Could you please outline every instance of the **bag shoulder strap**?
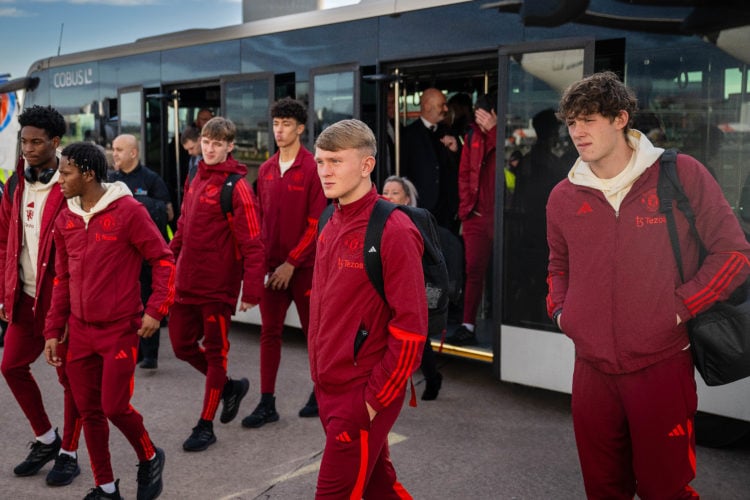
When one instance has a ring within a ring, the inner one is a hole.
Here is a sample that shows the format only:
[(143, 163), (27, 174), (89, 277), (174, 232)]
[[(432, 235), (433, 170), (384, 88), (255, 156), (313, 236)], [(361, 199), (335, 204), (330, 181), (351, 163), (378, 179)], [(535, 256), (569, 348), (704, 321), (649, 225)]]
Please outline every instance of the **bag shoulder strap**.
[(223, 213), (228, 219), (233, 213), (233, 206), (232, 201), (233, 191), (236, 184), (243, 176), (237, 173), (233, 173), (228, 175), (225, 180), (220, 195), (220, 205)]
[[(378, 199), (375, 204), (369, 219), (365, 235), (363, 251), (364, 265), (368, 278), (382, 299), (385, 301), (385, 297), (384, 284), (382, 272), (382, 260), (380, 254), (381, 243), (385, 223), (390, 215), (398, 206), (392, 203), (382, 199)], [(332, 215), (335, 208), (333, 204), (329, 204), (324, 210), (318, 220), (318, 234), (320, 234)]]
[(365, 235), (364, 246), (364, 267), (369, 279), (382, 299), (387, 302), (385, 296), (382, 263), (381, 252), (381, 244), (384, 227), (388, 218), (398, 205), (379, 198), (375, 204), (369, 220)]
[(660, 158), (660, 166), (657, 190), (661, 212), (665, 214), (671, 244), (681, 279), (685, 281), (678, 235), (673, 210), (673, 202), (677, 202), (677, 208), (683, 213), (689, 224), (691, 231), (699, 244), (701, 254), (700, 259), (702, 261), (706, 253), (695, 224), (695, 216), (686, 194), (677, 174), (677, 149), (667, 149)]
[(15, 171), (9, 178), (5, 187), (5, 193), (12, 205), (13, 200), (13, 196), (15, 191), (18, 184), (18, 175)]
[(325, 208), (321, 214), (318, 220), (318, 236), (320, 234), (330, 218), (331, 218), (335, 208), (333, 203), (329, 203)]

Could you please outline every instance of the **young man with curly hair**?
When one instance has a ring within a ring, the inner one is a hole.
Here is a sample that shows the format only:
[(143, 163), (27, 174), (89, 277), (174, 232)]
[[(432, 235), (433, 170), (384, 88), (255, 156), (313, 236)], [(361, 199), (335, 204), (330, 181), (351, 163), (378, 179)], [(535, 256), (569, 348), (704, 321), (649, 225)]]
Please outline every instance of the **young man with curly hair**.
[[(64, 118), (58, 111), (50, 107), (33, 106), (20, 113), (22, 157), (16, 171), (8, 182), (0, 207), (0, 262), (4, 276), (0, 283), (0, 318), (9, 322), (6, 334), (1, 369), (10, 389), (30, 423), (36, 437), (27, 458), (13, 469), (17, 476), (30, 476), (36, 474), (49, 461), (56, 460), (46, 479), (48, 485), (59, 486), (70, 484), (80, 472), (77, 460), (77, 450), (81, 427), (80, 416), (76, 408), (64, 366), (58, 367), (57, 374), (64, 391), (64, 422), (62, 439), (51, 424), (43, 403), (41, 392), (31, 373), (30, 366), (43, 352), (44, 344), (43, 330), (52, 295), (55, 266), (54, 222), (66, 202), (56, 183), (59, 177), (57, 149), (66, 130)], [(61, 359), (68, 344), (63, 341), (60, 345)]]
[[(279, 151), (261, 165), (257, 181), (257, 193), (262, 222), (262, 237), (266, 251), (266, 280), (260, 307), (261, 318), (260, 363), (261, 399), (255, 410), (241, 421), (244, 427), (256, 428), (279, 419), (275, 404), (276, 380), (281, 357), (282, 333), (288, 308), (294, 301), (304, 336), (308, 330), (309, 306), (318, 219), (326, 204), (313, 156), (301, 143), (300, 138), (305, 129), (307, 111), (301, 103), (290, 98), (282, 98), (271, 107), (274, 137)], [(318, 415), (317, 403), (313, 392), (299, 413), (299, 417), (313, 417)]]
[(720, 187), (703, 165), (688, 155), (677, 155), (677, 172), (695, 214), (697, 230), (708, 254), (700, 265), (699, 246), (682, 214), (677, 217), (686, 281), (682, 283), (674, 258), (664, 215), (659, 213), (657, 189), (662, 149), (653, 146), (645, 135), (629, 127), (637, 108), (636, 96), (611, 71), (592, 75), (569, 86), (560, 101), (558, 117), (565, 122), (579, 156), (566, 178), (553, 189), (547, 204), (547, 235), (550, 248), (547, 307), (550, 316), (575, 345), (576, 354), (572, 390), (572, 410), (575, 435), (587, 497), (593, 499), (675, 499), (699, 498), (689, 484), (696, 475), (694, 420), (697, 404), (694, 370), (685, 322), (731, 293), (750, 274), (750, 248)]
[[(89, 500), (121, 498), (110, 460), (108, 419), (122, 432), (139, 457), (137, 500), (147, 500), (157, 498), (162, 490), (162, 475), (165, 459), (164, 451), (154, 445), (144, 426), (142, 416), (130, 405), (139, 338), (153, 336), (174, 300), (174, 258), (163, 237), (142, 204), (135, 200), (123, 182), (106, 183), (107, 163), (103, 153), (95, 144), (81, 142), (68, 145), (62, 152), (58, 184), (67, 204), (55, 221), (56, 273), (51, 306), (45, 327), (45, 358), (54, 367), (62, 364), (59, 348), (67, 330), (69, 345), (65, 362), (76, 404), (81, 413), (88, 452), (96, 485), (85, 498)], [(152, 293), (146, 305), (142, 304), (139, 278), (144, 258), (152, 268)]]

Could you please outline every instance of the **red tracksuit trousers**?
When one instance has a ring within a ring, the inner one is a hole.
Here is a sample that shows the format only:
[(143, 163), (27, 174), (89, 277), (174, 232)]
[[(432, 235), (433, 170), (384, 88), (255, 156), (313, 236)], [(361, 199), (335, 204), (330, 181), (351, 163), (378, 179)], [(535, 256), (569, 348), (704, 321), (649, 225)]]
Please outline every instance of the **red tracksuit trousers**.
[(206, 377), (204, 398), (201, 419), (213, 421), (222, 396), (223, 388), (227, 381), (227, 358), (230, 345), (228, 338), (228, 331), (233, 311), (229, 305), (219, 302), (202, 304), (190, 304), (174, 303), (170, 311), (169, 332), (173, 349), (177, 358), (187, 362)]
[(475, 324), (478, 311), (484, 287), (484, 282), (492, 253), (494, 225), (493, 218), (484, 216), (473, 216), (463, 222), (462, 235), (464, 241), (465, 263), (465, 275), (463, 323)]
[[(0, 369), (7, 382), (10, 389), (30, 423), (35, 435), (39, 436), (50, 430), (52, 426), (44, 407), (41, 393), (29, 367), (43, 352), (45, 341), (43, 336), (44, 318), (36, 318), (33, 311), (34, 299), (23, 292), (13, 314), (13, 322), (9, 324), (5, 337), (5, 341)], [(82, 422), (74, 401), (64, 364), (57, 369), (58, 379), (64, 390), (64, 421), (62, 439), (62, 448), (69, 451), (77, 451)], [(68, 346), (67, 342), (58, 345), (58, 354), (64, 360)]]
[(149, 460), (154, 454), (155, 448), (143, 424), (143, 417), (130, 405), (134, 384), (134, 375), (139, 339), (136, 332), (140, 326), (140, 317), (135, 317), (111, 323), (86, 323), (71, 315), (69, 322), (70, 342), (68, 353), (67, 370), (76, 404), (83, 418), (83, 427), (95, 482), (99, 485), (114, 481), (109, 452), (109, 420), (121, 431), (136, 452), (139, 461)]
[(315, 392), (319, 407), (319, 414), (326, 436), (326, 442), (319, 473), (315, 498), (330, 500), (348, 499), (355, 500), (402, 500), (413, 498), (397, 480), (396, 473), (390, 458), (387, 437), (402, 409), (404, 393), (370, 421), (364, 397), (365, 386), (360, 386), (342, 394), (332, 394), (321, 391), (316, 385)]
[(281, 358), (282, 334), (287, 311), (293, 300), (298, 313), (303, 333), (307, 335), (309, 320), (310, 293), (312, 281), (313, 267), (295, 269), (287, 289), (283, 290), (273, 290), (265, 287), (262, 299), (259, 306), (262, 322), (260, 344), (260, 373), (261, 393), (274, 393), (278, 370)]
[(692, 359), (689, 350), (636, 372), (619, 375), (604, 374), (580, 359), (576, 359), (573, 378), (572, 409), (575, 434), (586, 492), (589, 499), (632, 500), (636, 492), (641, 500), (695, 499), (700, 497), (689, 485), (696, 472), (694, 417), (697, 407), (697, 398)]

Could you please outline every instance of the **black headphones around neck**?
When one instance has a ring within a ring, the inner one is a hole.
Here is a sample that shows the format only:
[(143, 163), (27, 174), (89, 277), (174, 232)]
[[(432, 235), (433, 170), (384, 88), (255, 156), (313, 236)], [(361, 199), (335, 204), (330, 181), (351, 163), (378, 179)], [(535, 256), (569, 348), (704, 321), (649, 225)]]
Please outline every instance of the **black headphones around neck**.
[(37, 181), (43, 183), (41, 184), (46, 184), (50, 182), (56, 171), (56, 169), (51, 168), (47, 168), (40, 171), (37, 176), (36, 170), (31, 167), (32, 166), (27, 166), (24, 171), (24, 176), (27, 181), (33, 183)]

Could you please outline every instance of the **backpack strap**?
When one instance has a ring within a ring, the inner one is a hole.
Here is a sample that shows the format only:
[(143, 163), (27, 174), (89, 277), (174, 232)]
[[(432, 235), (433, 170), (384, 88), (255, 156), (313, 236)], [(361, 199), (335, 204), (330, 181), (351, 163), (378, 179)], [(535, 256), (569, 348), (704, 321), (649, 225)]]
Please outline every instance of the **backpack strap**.
[(233, 191), (236, 184), (243, 176), (237, 173), (233, 173), (228, 175), (225, 180), (220, 195), (220, 205), (223, 213), (228, 220), (233, 214), (233, 206), (232, 201)]
[(15, 171), (8, 180), (5, 186), (5, 196), (7, 196), (12, 205), (13, 200), (13, 196), (15, 191), (18, 184), (18, 175)]
[(685, 281), (678, 235), (673, 210), (673, 202), (677, 202), (677, 207), (683, 214), (689, 223), (690, 229), (699, 243), (700, 249), (700, 258), (702, 262), (706, 252), (699, 235), (695, 223), (695, 216), (686, 194), (677, 174), (676, 162), (677, 154), (677, 149), (667, 149), (660, 158), (660, 166), (657, 190), (661, 212), (665, 214), (671, 243), (681, 280)]
[(318, 220), (318, 234), (319, 236), (325, 226), (332, 215), (334, 211), (335, 207), (333, 203), (329, 203), (325, 208), (321, 214)]
[(378, 199), (374, 205), (373, 210), (369, 219), (364, 241), (364, 266), (369, 279), (378, 293), (385, 302), (386, 300), (384, 286), (382, 263), (382, 259), (380, 253), (382, 237), (385, 223), (392, 212), (397, 208), (396, 204), (387, 201), (383, 199)]

